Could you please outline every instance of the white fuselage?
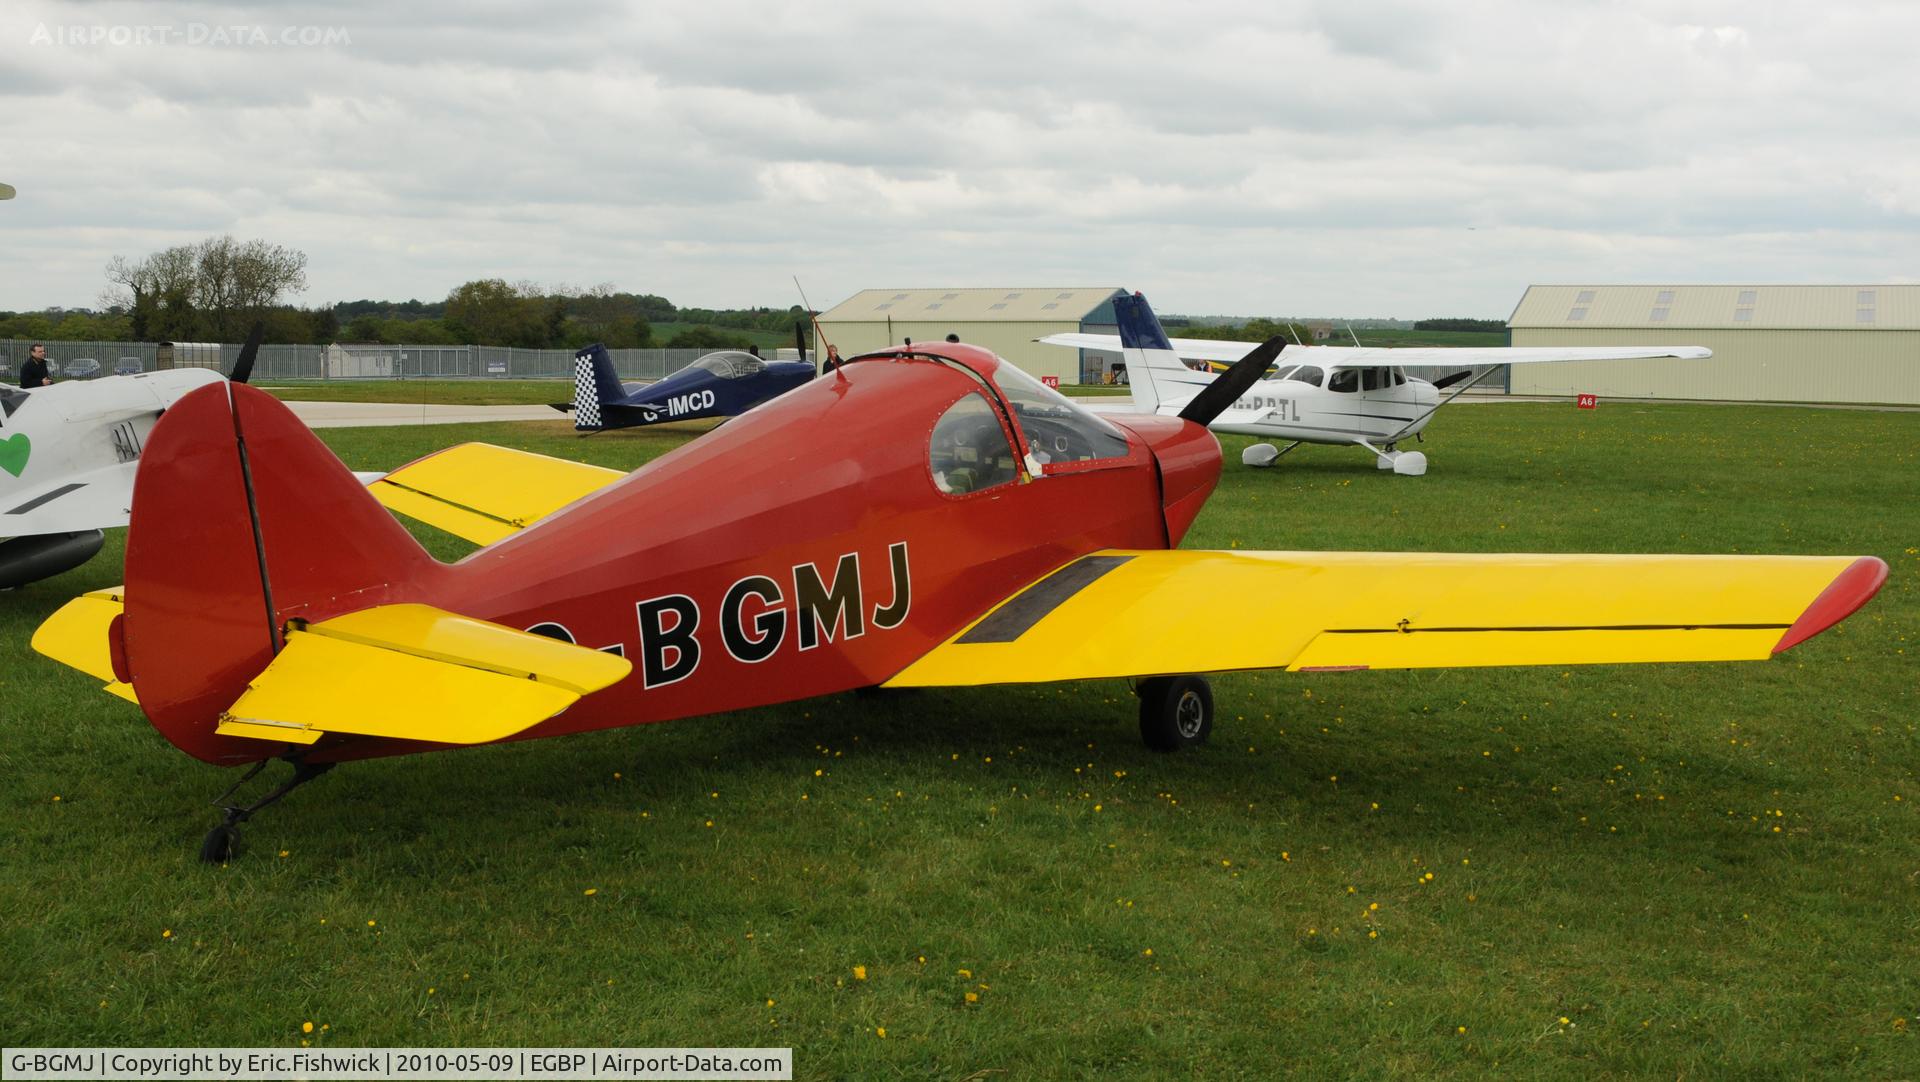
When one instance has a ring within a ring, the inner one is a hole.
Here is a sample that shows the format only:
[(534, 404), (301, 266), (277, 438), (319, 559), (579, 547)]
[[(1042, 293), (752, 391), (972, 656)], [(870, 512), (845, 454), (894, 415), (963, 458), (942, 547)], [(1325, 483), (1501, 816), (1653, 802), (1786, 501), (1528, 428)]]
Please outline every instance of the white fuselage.
[(162, 411), (192, 390), (225, 379), (219, 372), (205, 369), (177, 369), (137, 375), (66, 381), (26, 392), (7, 386), (0, 391), (0, 538), (124, 526), (127, 522), (134, 470), (147, 437)]
[[(1398, 366), (1325, 369), (1309, 364), (1289, 366), (1282, 358), (1279, 378), (1259, 381), (1208, 426), (1214, 430), (1280, 440), (1342, 445), (1364, 442), (1391, 442), (1412, 436), (1424, 429), (1440, 399), (1439, 391), (1430, 382), (1406, 375)], [(1152, 373), (1160, 401), (1183, 399), (1202, 390), (1215, 379), (1213, 373), (1188, 370), (1176, 372), (1161, 367)], [(1152, 408), (1141, 401), (1141, 380), (1133, 379), (1136, 407)]]

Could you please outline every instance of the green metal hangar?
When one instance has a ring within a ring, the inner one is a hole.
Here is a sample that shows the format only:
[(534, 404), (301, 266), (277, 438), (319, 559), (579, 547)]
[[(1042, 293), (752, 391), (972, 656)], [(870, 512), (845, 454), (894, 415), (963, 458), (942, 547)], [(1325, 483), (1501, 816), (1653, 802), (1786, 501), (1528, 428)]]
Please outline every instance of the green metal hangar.
[(843, 358), (911, 341), (942, 341), (952, 333), (965, 343), (986, 347), (1036, 377), (1057, 376), (1062, 383), (1100, 382), (1099, 354), (1089, 354), (1083, 371), (1082, 351), (1034, 342), (1044, 335), (1071, 332), (1117, 334), (1112, 299), (1125, 291), (1115, 287), (1011, 287), (1005, 288), (870, 289), (859, 292), (818, 317), (816, 356), (824, 356), (826, 343), (834, 344)]
[(1670, 399), (1920, 405), (1920, 285), (1535, 285), (1528, 288), (1509, 321), (1512, 346), (1643, 345), (1704, 345), (1714, 350), (1714, 358), (1702, 361), (1649, 360), (1512, 366), (1509, 393)]

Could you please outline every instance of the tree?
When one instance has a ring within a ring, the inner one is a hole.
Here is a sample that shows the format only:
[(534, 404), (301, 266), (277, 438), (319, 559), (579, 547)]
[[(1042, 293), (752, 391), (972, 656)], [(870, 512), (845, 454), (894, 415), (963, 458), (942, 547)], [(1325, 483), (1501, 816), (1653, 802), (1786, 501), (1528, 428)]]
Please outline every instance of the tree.
[(131, 333), (138, 339), (190, 340), (209, 337), (225, 341), (239, 341), (254, 320), (263, 318), (286, 295), (306, 288), (306, 254), (260, 240), (239, 242), (229, 235), (165, 249), (134, 262), (116, 255), (105, 268), (111, 287), (101, 298), (103, 307), (123, 307), (128, 311)]

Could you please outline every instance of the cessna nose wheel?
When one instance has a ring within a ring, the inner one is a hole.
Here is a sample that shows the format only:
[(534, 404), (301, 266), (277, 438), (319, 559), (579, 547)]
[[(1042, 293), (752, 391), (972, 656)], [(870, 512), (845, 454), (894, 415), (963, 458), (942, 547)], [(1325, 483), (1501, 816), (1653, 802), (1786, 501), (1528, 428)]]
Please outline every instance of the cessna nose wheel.
[(1205, 743), (1212, 729), (1214, 706), (1210, 686), (1203, 677), (1185, 676), (1147, 678), (1139, 682), (1135, 690), (1140, 700), (1140, 725), (1143, 741), (1153, 750), (1170, 751)]

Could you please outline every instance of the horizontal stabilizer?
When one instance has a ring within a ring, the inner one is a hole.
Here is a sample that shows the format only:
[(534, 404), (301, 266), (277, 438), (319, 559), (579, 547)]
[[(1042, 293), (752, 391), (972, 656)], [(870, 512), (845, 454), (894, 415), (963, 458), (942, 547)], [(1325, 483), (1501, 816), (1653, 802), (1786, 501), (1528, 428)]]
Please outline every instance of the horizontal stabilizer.
[(1872, 557), (1520, 555), (1271, 552), (1111, 551), (1087, 556), (1036, 582), (887, 682), (888, 686), (944, 686), (1274, 668), (1313, 670), (1450, 666), (1759, 660), (1843, 620), (1884, 583), (1887, 565)]
[(309, 744), (328, 732), (452, 744), (474, 744), (507, 738), (560, 712), (584, 695), (619, 681), (632, 669), (624, 658), (416, 604), (397, 604), (363, 610), (288, 631), (285, 646), (220, 720), (220, 734)]
[(124, 612), (124, 598), (121, 586), (87, 593), (71, 600), (41, 624), (32, 635), (31, 646), (36, 652), (103, 681), (104, 690), (130, 701), (136, 701), (131, 686), (119, 680), (113, 669), (109, 636), (112, 622)]
[(371, 493), (387, 507), (483, 546), (495, 542), (626, 476), (620, 471), (482, 443), (467, 443), (433, 454), (395, 470), (370, 486)]

